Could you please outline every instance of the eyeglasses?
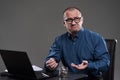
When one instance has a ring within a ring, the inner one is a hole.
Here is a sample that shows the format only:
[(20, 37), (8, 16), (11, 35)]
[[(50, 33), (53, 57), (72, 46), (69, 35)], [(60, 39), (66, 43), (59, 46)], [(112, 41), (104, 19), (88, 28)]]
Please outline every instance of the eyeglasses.
[(77, 17), (73, 18), (67, 18), (65, 21), (68, 23), (72, 23), (74, 20), (75, 23), (79, 23), (81, 18), (82, 17)]

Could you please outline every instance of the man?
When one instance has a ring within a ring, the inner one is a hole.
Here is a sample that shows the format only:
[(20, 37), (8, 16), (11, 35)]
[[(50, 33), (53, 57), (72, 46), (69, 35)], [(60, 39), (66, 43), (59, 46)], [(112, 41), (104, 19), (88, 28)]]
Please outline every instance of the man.
[(48, 57), (46, 58), (45, 65), (46, 70), (47, 70), (51, 71), (56, 69), (60, 61), (61, 60), (64, 66), (68, 67), (68, 69), (70, 72), (77, 73), (82, 73), (87, 74), (94, 79), (91, 80), (101, 80), (98, 78), (101, 78), (101, 73), (107, 70), (109, 66), (110, 60), (109, 62), (109, 57), (108, 50), (107, 50), (105, 42), (102, 36), (101, 36), (97, 33), (91, 31), (84, 28), (83, 29), (82, 23), (83, 25), (83, 17), (79, 9), (74, 7), (70, 7), (66, 9), (65, 10), (63, 15), (64, 21), (64, 25), (67, 31), (67, 32), (57, 37), (56, 38), (51, 47), (50, 50)]

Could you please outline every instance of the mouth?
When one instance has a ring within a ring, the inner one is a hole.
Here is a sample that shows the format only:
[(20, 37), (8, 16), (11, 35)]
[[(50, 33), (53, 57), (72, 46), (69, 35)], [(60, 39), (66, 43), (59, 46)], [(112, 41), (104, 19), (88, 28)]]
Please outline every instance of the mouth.
[(75, 25), (71, 25), (71, 28), (77, 28), (77, 26)]

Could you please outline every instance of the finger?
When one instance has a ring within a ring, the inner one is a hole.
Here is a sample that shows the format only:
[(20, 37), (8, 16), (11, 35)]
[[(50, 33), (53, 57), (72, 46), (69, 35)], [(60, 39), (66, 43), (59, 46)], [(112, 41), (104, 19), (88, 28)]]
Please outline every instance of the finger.
[(46, 64), (49, 66), (55, 65), (56, 63), (54, 60), (53, 62)]
[(82, 63), (78, 65), (77, 65), (73, 63), (73, 64), (70, 65), (75, 68), (80, 70), (84, 69), (84, 67)]
[(46, 64), (49, 64), (53, 62), (54, 61), (56, 61), (52, 58), (50, 58), (47, 62), (46, 60)]
[(88, 61), (84, 60), (81, 62), (88, 63)]
[(89, 62), (84, 60), (82, 63), (83, 65), (87, 65), (88, 63)]
[(73, 63), (71, 63), (71, 66), (75, 68), (79, 68), (77, 67), (79, 66)]
[(54, 58), (50, 58), (50, 61), (55, 61), (55, 59)]
[(58, 63), (56, 63), (48, 66), (50, 70), (51, 69), (55, 69), (57, 67)]
[(51, 69), (52, 67), (52, 69), (57, 67), (57, 64), (54, 58), (50, 58), (46, 63), (46, 66), (50, 68)]
[(51, 66), (52, 70), (53, 69), (57, 67), (58, 63), (56, 63), (52, 65)]
[(54, 63), (54, 61), (50, 61), (50, 60), (45, 63), (48, 64)]
[(50, 62), (52, 63), (47, 63), (46, 66), (50, 67), (54, 65), (56, 63), (54, 62)]

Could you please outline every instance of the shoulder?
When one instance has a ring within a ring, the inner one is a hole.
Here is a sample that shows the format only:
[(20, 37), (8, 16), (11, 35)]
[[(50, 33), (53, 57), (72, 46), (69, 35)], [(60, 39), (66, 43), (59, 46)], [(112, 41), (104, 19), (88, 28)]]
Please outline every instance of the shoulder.
[(86, 34), (86, 35), (91, 36), (100, 36), (99, 33), (93, 31), (85, 28), (84, 31)]
[(63, 33), (65, 34), (57, 35), (55, 38), (53, 44), (58, 46), (61, 47), (62, 47), (62, 43), (64, 39), (65, 40), (67, 33)]
[(85, 35), (88, 37), (92, 37), (90, 38), (96, 39), (102, 37), (99, 33), (92, 31), (88, 29), (84, 29)]
[(60, 45), (61, 45), (64, 40), (66, 40), (67, 34), (67, 32), (56, 36), (54, 40), (54, 42)]
[(55, 37), (55, 40), (61, 40), (66, 38), (67, 36), (67, 32), (62, 34), (61, 34)]
[(85, 35), (87, 39), (88, 40), (92, 42), (94, 44), (96, 44), (102, 41), (103, 43), (104, 41), (104, 40), (103, 36), (96, 32), (92, 31), (88, 29), (85, 29)]

